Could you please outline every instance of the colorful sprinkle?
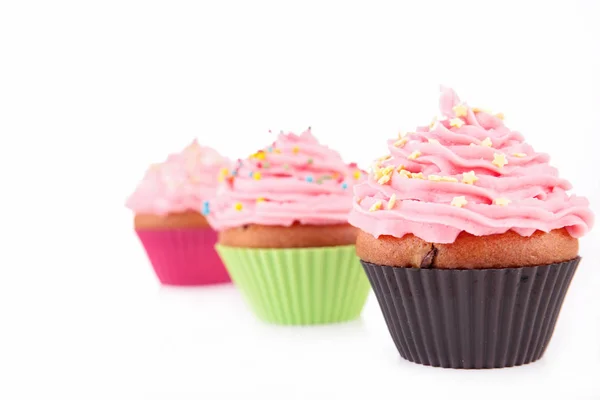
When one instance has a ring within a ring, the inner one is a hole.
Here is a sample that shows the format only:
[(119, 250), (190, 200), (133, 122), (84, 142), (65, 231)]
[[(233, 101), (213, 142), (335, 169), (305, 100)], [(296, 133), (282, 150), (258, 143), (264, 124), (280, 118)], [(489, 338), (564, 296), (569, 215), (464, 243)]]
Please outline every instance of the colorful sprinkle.
[(263, 168), (270, 168), (270, 163), (268, 162), (264, 162), (263, 164)]
[(382, 205), (382, 202), (383, 201), (379, 200), (372, 205), (369, 210), (371, 212), (376, 211), (381, 209)]
[(463, 175), (462, 180), (463, 183), (472, 185), (473, 184), (480, 178), (478, 178), (475, 176), (475, 172), (473, 171), (471, 171), (469, 172), (461, 174)]
[(499, 168), (501, 168), (505, 165), (509, 163), (508, 162), (505, 155), (501, 153), (494, 153), (494, 160), (491, 162)]
[(264, 202), (266, 201), (264, 197), (260, 197), (258, 198), (257, 198), (256, 202), (259, 203)]
[(396, 193), (392, 194), (389, 200), (387, 205), (387, 209), (392, 209), (394, 206), (396, 202)]
[(412, 173), (410, 171), (406, 170), (401, 170), (399, 173), (401, 177), (409, 179), (412, 177)]
[(525, 153), (513, 153), (513, 156), (517, 158), (522, 158), (527, 157), (527, 154)]
[(415, 160), (419, 157), (420, 157), (422, 153), (420, 151), (416, 150), (408, 156), (408, 159), (411, 160)]
[(384, 175), (380, 178), (379, 178), (377, 182), (381, 185), (384, 185), (390, 182), (391, 178), (391, 174), (388, 174)]
[(234, 210), (241, 211), (243, 207), (242, 203), (238, 203), (240, 202), (236, 203), (234, 207), (236, 209)]
[(274, 147), (269, 146), (267, 149), (268, 152), (271, 153), (272, 153), (274, 149), (272, 148)]
[(442, 176), (441, 179), (442, 182), (450, 182), (454, 183), (458, 182), (458, 179), (454, 178), (456, 177), (446, 176)]
[(281, 154), (281, 150), (279, 149), (274, 149), (274, 153), (277, 154)]
[(512, 201), (506, 198), (498, 198), (494, 200), (494, 204), (496, 205), (503, 206), (507, 206)]
[(307, 164), (313, 164), (313, 160), (314, 159), (310, 158), (307, 160)]
[(358, 180), (361, 176), (362, 175), (361, 171), (355, 171), (353, 175), (354, 179)]
[(451, 206), (461, 208), (467, 204), (469, 204), (468, 203), (465, 196), (457, 196), (459, 197), (454, 197), (451, 203)]
[(256, 180), (260, 180), (261, 178), (261, 174), (260, 172), (256, 172), (253, 177)]
[(254, 171), (250, 171), (249, 173), (249, 177), (251, 177), (252, 178), (254, 174)]
[(408, 142), (408, 138), (405, 137), (398, 140), (394, 143), (394, 147), (402, 147)]
[(250, 159), (251, 158), (254, 158), (260, 160), (264, 160), (266, 157), (265, 151), (261, 150), (251, 155)]
[(204, 215), (208, 215), (210, 212), (209, 202), (208, 201), (204, 201), (203, 204), (201, 214)]
[(292, 150), (294, 154), (298, 154), (298, 153), (300, 150), (298, 146), (294, 146)]
[(289, 164), (285, 163), (287, 164), (283, 164), (283, 168), (286, 170), (288, 170), (290, 168)]
[(218, 178), (219, 182), (223, 182), (229, 174), (229, 170), (226, 168), (222, 168), (219, 172), (219, 176)]
[(488, 137), (487, 137), (481, 142), (481, 146), (488, 147), (492, 147), (493, 144), (490, 138)]
[(305, 179), (306, 181), (310, 183), (313, 182), (313, 177), (311, 176), (307, 176)]
[(348, 188), (348, 184), (345, 182), (343, 183), (342, 184), (342, 189), (346, 190)]
[(458, 104), (452, 108), (457, 118), (458, 117), (463, 117), (467, 116), (467, 113), (468, 109), (465, 105), (461, 104)]
[(463, 126), (466, 123), (460, 118), (454, 118), (450, 120), (450, 126), (455, 128), (459, 128)]

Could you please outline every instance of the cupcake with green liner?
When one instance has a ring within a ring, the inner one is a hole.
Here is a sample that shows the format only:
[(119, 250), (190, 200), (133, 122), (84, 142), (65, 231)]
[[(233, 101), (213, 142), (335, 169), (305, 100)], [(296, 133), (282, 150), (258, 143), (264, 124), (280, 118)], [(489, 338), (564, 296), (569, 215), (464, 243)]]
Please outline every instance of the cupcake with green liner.
[(219, 232), (217, 249), (231, 276), (258, 317), (267, 322), (289, 325), (321, 324), (353, 320), (359, 317), (369, 292), (369, 283), (355, 253), (357, 229), (348, 224), (347, 220), (352, 204), (352, 187), (366, 176), (355, 164), (346, 164), (337, 152), (319, 143), (309, 130), (300, 135), (281, 133), (273, 144), (243, 160), (239, 160), (232, 171), (223, 170), (221, 176), (222, 184), (207, 221)]
[(452, 90), (443, 88), (440, 101), (441, 115), (430, 125), (389, 141), (390, 154), (377, 162), (367, 181), (355, 186), (356, 201), (348, 222), (361, 229), (357, 238), (357, 251), (371, 282), (392, 337), (401, 356), (409, 361), (432, 366), (475, 369), (507, 367), (531, 363), (542, 357), (550, 341), (566, 293), (579, 261), (578, 241), (593, 225), (593, 217), (587, 199), (566, 193), (572, 186), (549, 163), (549, 155), (535, 152), (520, 133), (505, 127), (502, 114), (493, 114), (462, 102)]

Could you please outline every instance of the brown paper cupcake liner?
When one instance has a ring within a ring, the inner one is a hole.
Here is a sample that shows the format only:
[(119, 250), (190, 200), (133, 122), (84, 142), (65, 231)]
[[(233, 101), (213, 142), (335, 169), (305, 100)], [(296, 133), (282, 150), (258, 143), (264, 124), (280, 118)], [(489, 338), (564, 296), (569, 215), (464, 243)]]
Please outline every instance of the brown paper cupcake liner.
[(401, 356), (410, 361), (421, 364), (448, 368), (475, 369), (510, 367), (534, 362), (542, 357), (550, 341), (566, 293), (580, 260), (579, 256), (571, 261), (542, 266), (496, 269), (463, 270), (403, 268), (377, 265), (361, 261), (376, 295), (392, 338)]

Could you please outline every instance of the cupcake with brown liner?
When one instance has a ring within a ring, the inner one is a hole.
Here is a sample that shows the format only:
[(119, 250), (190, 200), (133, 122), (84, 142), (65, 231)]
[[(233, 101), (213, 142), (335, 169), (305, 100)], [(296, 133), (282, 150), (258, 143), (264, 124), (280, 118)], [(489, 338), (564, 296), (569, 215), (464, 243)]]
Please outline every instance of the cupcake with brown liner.
[(209, 226), (206, 217), (210, 212), (210, 202), (216, 195), (219, 171), (230, 164), (229, 160), (218, 154), (215, 150), (200, 145), (195, 140), (182, 151), (171, 155), (163, 162), (150, 166), (136, 189), (127, 200), (126, 206), (134, 212), (134, 228), (161, 283), (171, 285), (205, 285), (230, 282), (230, 279), (221, 261), (214, 249), (218, 234)]
[(357, 237), (357, 250), (377, 297), (393, 340), (402, 358), (422, 364), (455, 368), (495, 368), (526, 364), (541, 358), (550, 340), (565, 295), (579, 261), (577, 240), (592, 227), (593, 219), (587, 199), (567, 194), (571, 186), (549, 163), (549, 155), (534, 152), (520, 134), (505, 127), (502, 114), (493, 114), (462, 103), (453, 91), (443, 87), (440, 102), (441, 115), (429, 125), (387, 142), (391, 153), (377, 162), (367, 181), (355, 187), (355, 203), (349, 222), (362, 230)]
[(347, 321), (359, 317), (369, 292), (369, 284), (355, 252), (357, 229), (348, 224), (347, 219), (352, 206), (352, 186), (363, 179), (363, 173), (353, 164), (345, 164), (337, 152), (319, 143), (309, 130), (301, 134), (280, 134), (275, 142), (243, 160), (239, 160), (233, 171), (225, 170), (222, 175), (224, 183), (208, 219), (212, 226), (219, 231), (219, 243), (217, 248), (232, 278), (258, 317), (267, 322), (290, 325), (320, 324)]

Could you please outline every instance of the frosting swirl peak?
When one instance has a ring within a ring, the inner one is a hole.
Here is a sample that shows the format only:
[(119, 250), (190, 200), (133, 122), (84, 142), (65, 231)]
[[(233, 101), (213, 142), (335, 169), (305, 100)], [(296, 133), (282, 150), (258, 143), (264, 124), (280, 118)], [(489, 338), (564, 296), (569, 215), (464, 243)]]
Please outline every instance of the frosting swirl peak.
[(190, 211), (198, 211), (205, 212), (207, 201), (213, 198), (216, 194), (218, 183), (218, 171), (223, 167), (230, 165), (230, 161), (211, 148), (202, 146), (195, 139), (182, 152), (169, 155), (165, 161), (150, 166), (134, 192), (126, 201), (126, 206), (138, 214), (165, 215), (171, 213)]
[(508, 129), (504, 124), (504, 116), (472, 107), (461, 101), (452, 89), (442, 88), (439, 102), (441, 114), (428, 126), (419, 127), (414, 131), (387, 142), (391, 154), (375, 163), (367, 181), (355, 186), (356, 201), (349, 219), (350, 223), (375, 236), (390, 235), (399, 238), (410, 233), (426, 241), (436, 243), (452, 243), (462, 231), (478, 236), (500, 234), (512, 230), (523, 236), (530, 236), (537, 230), (546, 232), (564, 227), (574, 238), (582, 237), (593, 225), (593, 215), (585, 198), (567, 194), (572, 185), (559, 177), (556, 169), (549, 165), (549, 155), (536, 153), (519, 132)]
[(362, 181), (365, 174), (354, 164), (346, 164), (337, 152), (319, 143), (309, 129), (300, 135), (280, 133), (273, 144), (255, 153), (246, 159), (239, 160), (232, 171), (226, 170), (222, 171), (221, 178), (223, 182), (219, 190), (218, 197), (211, 205), (212, 212), (208, 215), (208, 221), (214, 229), (221, 230), (251, 224), (290, 226), (295, 223), (318, 225), (347, 223), (348, 214), (352, 207), (352, 186), (356, 183)]

